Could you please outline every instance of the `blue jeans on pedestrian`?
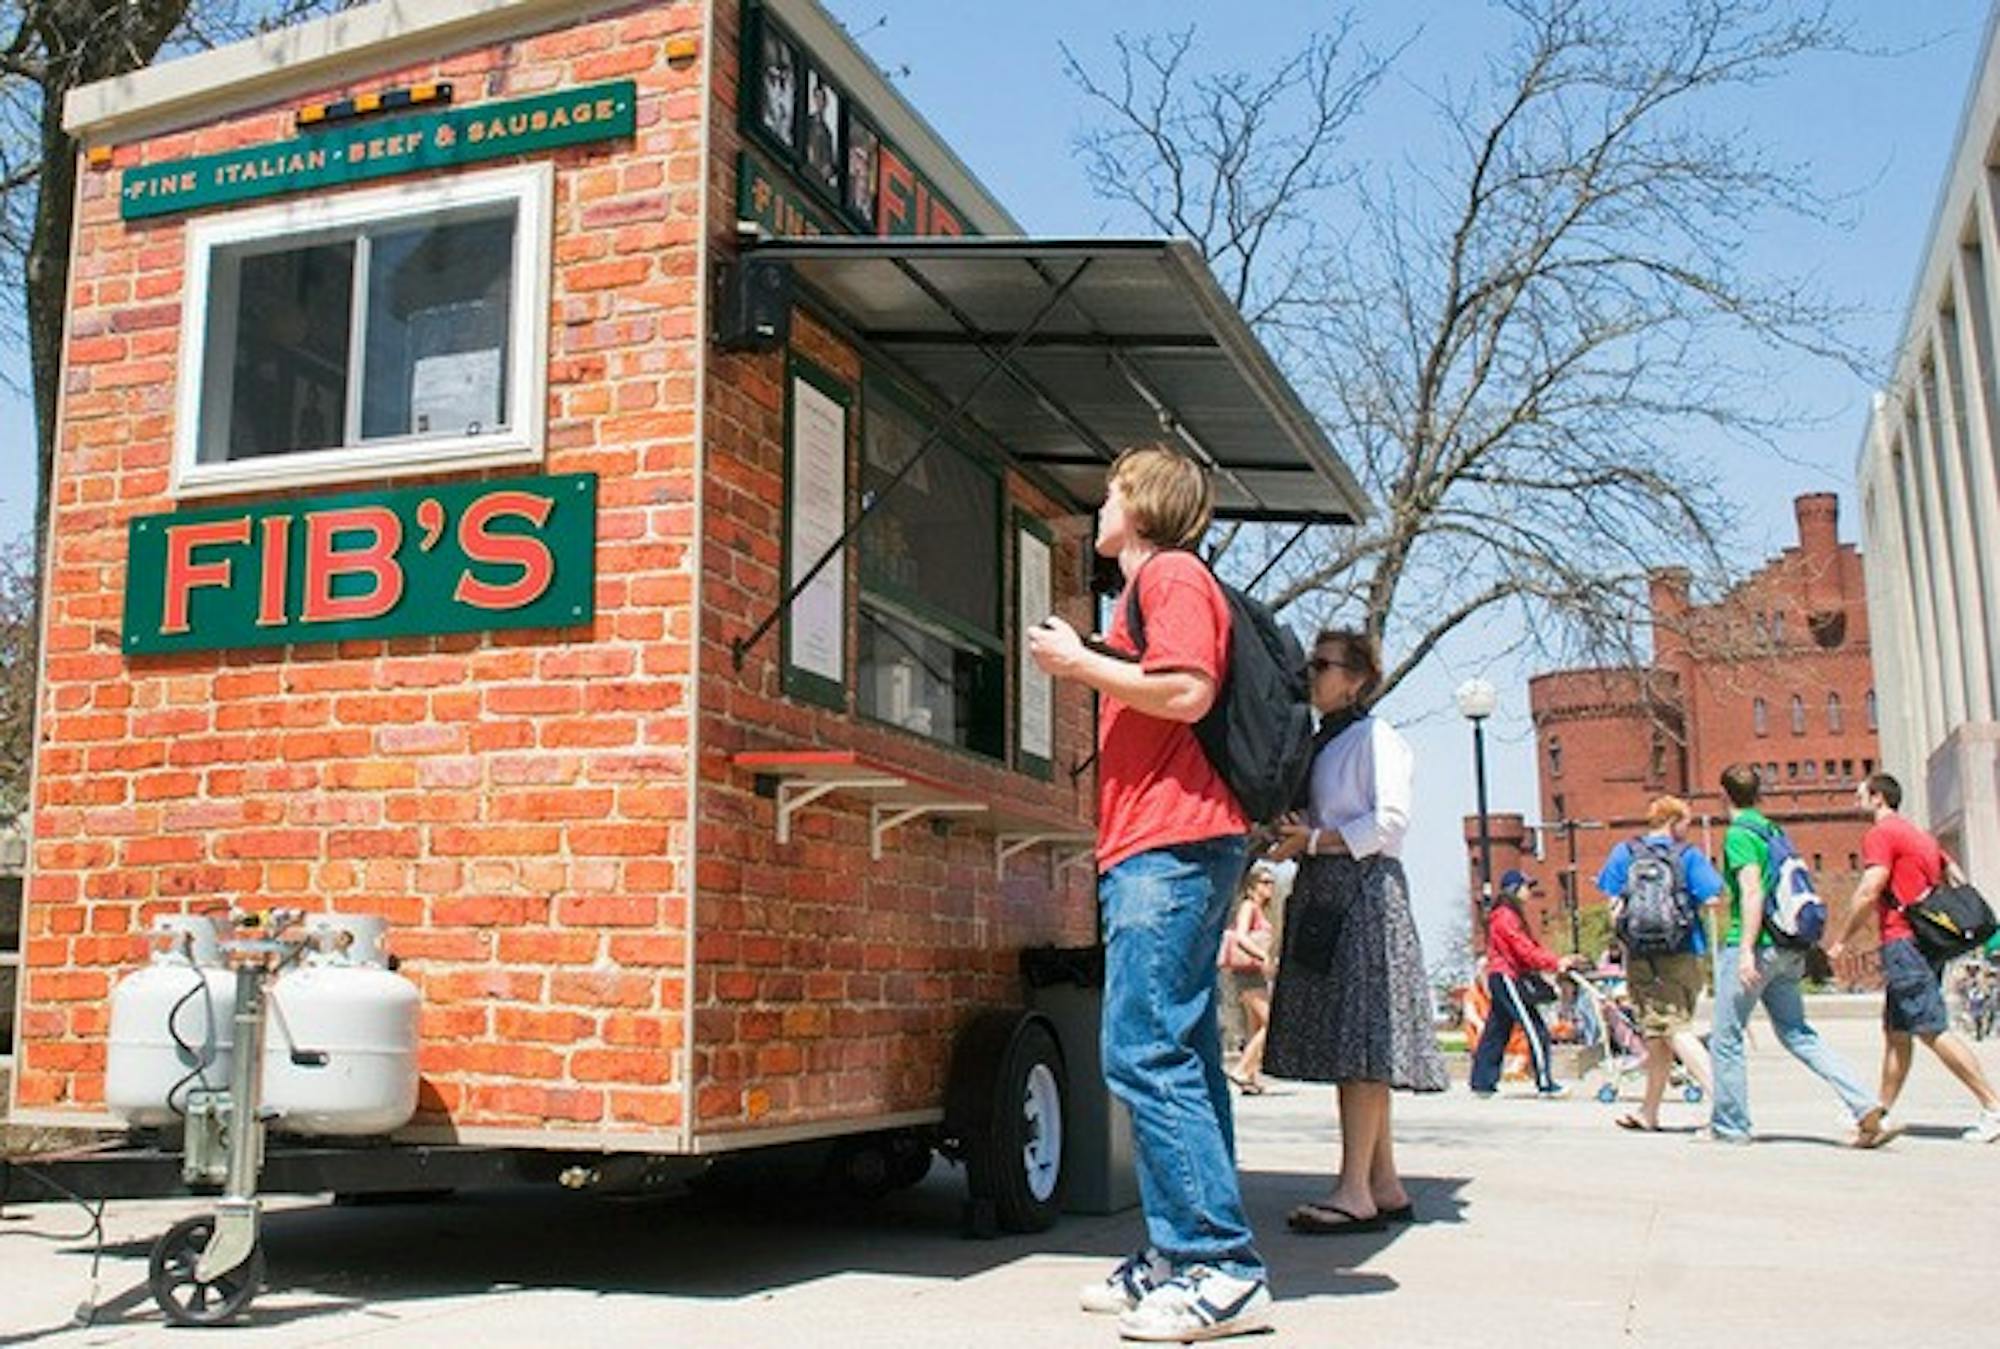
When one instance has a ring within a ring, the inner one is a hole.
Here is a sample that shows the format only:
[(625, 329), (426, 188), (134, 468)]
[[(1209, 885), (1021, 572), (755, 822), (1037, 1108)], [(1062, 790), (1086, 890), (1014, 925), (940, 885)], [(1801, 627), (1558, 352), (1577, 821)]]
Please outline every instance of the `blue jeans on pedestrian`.
[(1749, 992), (1741, 988), (1738, 969), (1740, 946), (1730, 943), (1717, 954), (1714, 984), (1715, 1006), (1710, 1047), (1715, 1087), (1710, 1126), (1716, 1135), (1747, 1138), (1751, 1132), (1744, 1031), (1753, 1010), (1761, 1001), (1780, 1042), (1792, 1055), (1831, 1086), (1857, 1121), (1880, 1104), (1876, 1094), (1858, 1081), (1845, 1062), (1828, 1047), (1806, 1021), (1800, 984), (1804, 969), (1804, 952), (1768, 947), (1758, 950), (1759, 985)]
[(1137, 1175), (1150, 1243), (1178, 1270), (1201, 1263), (1242, 1279), (1266, 1277), (1243, 1206), (1236, 1172), (1232, 1109), (1223, 1065), (1217, 1015), (1217, 953), (1245, 860), (1245, 839), (1235, 836), (1152, 849), (1116, 864), (1099, 881), (1107, 950), (1102, 1031), (1102, 1059), (1109, 1088), (1131, 1111)]

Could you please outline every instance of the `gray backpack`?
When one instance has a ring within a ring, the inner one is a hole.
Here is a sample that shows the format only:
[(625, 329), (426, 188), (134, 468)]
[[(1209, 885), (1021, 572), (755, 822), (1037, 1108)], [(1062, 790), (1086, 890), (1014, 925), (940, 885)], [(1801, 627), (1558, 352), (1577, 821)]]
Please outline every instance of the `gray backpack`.
[(1631, 840), (1629, 866), (1622, 894), (1616, 933), (1628, 954), (1650, 956), (1673, 954), (1686, 949), (1696, 918), (1684, 882), (1684, 856), (1687, 844), (1644, 838)]

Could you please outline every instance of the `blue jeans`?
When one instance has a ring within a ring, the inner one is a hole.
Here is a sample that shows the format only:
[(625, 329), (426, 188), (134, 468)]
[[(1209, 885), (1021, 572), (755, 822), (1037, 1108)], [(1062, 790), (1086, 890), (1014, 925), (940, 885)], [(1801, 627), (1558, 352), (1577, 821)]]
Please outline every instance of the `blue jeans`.
[(1715, 1087), (1710, 1128), (1720, 1136), (1747, 1137), (1751, 1132), (1744, 1033), (1750, 1015), (1761, 1000), (1780, 1042), (1792, 1055), (1831, 1086), (1857, 1121), (1880, 1104), (1874, 1092), (1860, 1084), (1844, 1061), (1829, 1048), (1806, 1021), (1800, 982), (1805, 964), (1803, 952), (1763, 947), (1756, 957), (1761, 980), (1755, 991), (1742, 990), (1738, 973), (1739, 947), (1733, 944), (1721, 948), (1715, 964), (1715, 1006), (1710, 1047)]
[(1232, 1113), (1217, 1023), (1216, 955), (1244, 863), (1245, 840), (1234, 836), (1142, 852), (1117, 864), (1099, 879), (1107, 948), (1102, 1033), (1103, 1066), (1110, 1089), (1131, 1110), (1137, 1175), (1150, 1242), (1177, 1270), (1200, 1263), (1241, 1278), (1264, 1278), (1265, 1272), (1241, 1200), (1236, 1169)]

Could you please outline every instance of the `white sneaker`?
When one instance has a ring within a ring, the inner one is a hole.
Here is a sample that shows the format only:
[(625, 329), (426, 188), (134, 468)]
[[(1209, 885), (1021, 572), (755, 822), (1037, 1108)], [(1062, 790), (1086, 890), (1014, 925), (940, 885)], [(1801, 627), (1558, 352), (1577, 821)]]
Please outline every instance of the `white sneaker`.
[(1148, 1246), (1128, 1257), (1105, 1279), (1085, 1285), (1079, 1295), (1080, 1307), (1086, 1312), (1098, 1314), (1121, 1314), (1138, 1307), (1146, 1295), (1172, 1278), (1172, 1269), (1154, 1248)]
[(1984, 1144), (2000, 1141), (2000, 1110), (1982, 1110), (1975, 1123), (1961, 1135), (1965, 1140)]
[(1195, 1266), (1149, 1292), (1137, 1307), (1119, 1317), (1120, 1336), (1128, 1340), (1184, 1343), (1225, 1337), (1261, 1329), (1267, 1325), (1272, 1300), (1265, 1280), (1236, 1278), (1206, 1266)]

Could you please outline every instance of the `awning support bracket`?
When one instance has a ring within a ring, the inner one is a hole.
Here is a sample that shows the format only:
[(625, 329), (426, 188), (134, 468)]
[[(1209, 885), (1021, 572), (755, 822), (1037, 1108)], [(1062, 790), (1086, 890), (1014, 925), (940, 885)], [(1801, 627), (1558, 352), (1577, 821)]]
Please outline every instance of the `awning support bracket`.
[(776, 842), (786, 845), (790, 840), (792, 817), (800, 810), (832, 792), (850, 790), (894, 789), (904, 785), (902, 779), (864, 778), (806, 781), (786, 779), (778, 782), (776, 800)]
[(991, 381), (1006, 368), (1021, 348), (1041, 327), (1091, 265), (1092, 259), (1085, 257), (1075, 266), (998, 356), (990, 356), (991, 364), (940, 419), (919, 445), (875, 495), (874, 499), (862, 508), (747, 636), (732, 640), (732, 659), (735, 670), (742, 670), (748, 653), (771, 629), (826, 566), (842, 553), (859, 529), (913, 469), (942, 440)]
[(988, 807), (981, 803), (957, 801), (937, 801), (893, 804), (878, 803), (871, 805), (870, 846), (871, 859), (881, 860), (883, 838), (888, 833), (914, 820), (933, 814), (966, 814), (983, 813)]

